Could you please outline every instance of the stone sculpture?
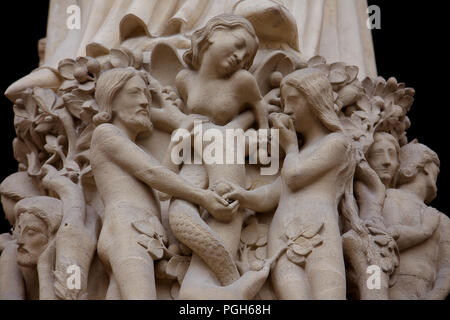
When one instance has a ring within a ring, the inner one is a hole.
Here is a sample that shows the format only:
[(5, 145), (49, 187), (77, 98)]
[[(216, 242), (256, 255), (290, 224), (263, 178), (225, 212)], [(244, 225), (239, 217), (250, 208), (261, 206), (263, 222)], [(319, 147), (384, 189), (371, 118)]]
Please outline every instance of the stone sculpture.
[[(11, 85), (5, 93), (14, 105), (16, 137), (12, 143), (20, 171), (3, 180), (0, 190), (3, 209), (13, 231), (0, 235), (0, 299), (373, 299), (445, 299), (450, 291), (450, 218), (428, 205), (436, 197), (436, 182), (440, 164), (438, 156), (426, 146), (406, 138), (410, 122), (407, 115), (414, 101), (414, 90), (392, 78), (376, 77), (370, 34), (363, 24), (366, 6), (362, 1), (313, 1), (249, 0), (215, 1), (93, 1), (81, 33), (55, 29), (62, 18), (61, 5), (51, 0), (49, 30), (55, 31), (39, 42), (40, 68)], [(336, 50), (353, 47), (354, 51)]]

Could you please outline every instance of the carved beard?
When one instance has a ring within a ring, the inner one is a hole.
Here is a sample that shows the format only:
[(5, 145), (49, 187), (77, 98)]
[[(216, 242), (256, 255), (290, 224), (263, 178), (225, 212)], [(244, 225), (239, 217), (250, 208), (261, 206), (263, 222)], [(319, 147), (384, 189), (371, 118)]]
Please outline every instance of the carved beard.
[(143, 116), (142, 114), (138, 114), (132, 119), (130, 119), (128, 123), (130, 126), (137, 127), (140, 129), (140, 133), (143, 134), (149, 133), (153, 130), (153, 125), (149, 117), (147, 116)]

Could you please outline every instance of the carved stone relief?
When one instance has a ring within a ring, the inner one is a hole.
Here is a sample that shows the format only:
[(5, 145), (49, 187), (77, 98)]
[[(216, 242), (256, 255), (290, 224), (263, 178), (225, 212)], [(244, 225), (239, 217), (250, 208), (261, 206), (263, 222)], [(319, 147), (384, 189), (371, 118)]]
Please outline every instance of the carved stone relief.
[[(440, 162), (437, 154), (416, 140), (408, 141), (406, 133), (411, 124), (407, 115), (414, 102), (414, 90), (392, 78), (377, 77), (369, 30), (360, 26), (366, 12), (360, 1), (226, 1), (128, 1), (120, 4), (107, 1), (90, 2), (82, 31), (75, 34), (57, 27), (62, 18), (61, 5), (51, 0), (49, 16), (49, 37), (39, 42), (40, 68), (12, 84), (5, 94), (13, 103), (16, 137), (12, 143), (19, 170), (0, 183), (1, 202), (12, 232), (0, 235), (0, 299), (222, 299), (245, 300), (258, 299), (341, 300), (348, 299), (445, 299), (450, 291), (450, 219), (429, 205), (436, 196)], [(352, 45), (356, 50), (336, 57), (337, 47)], [(336, 26), (333, 15), (349, 23), (345, 33)], [(379, 276), (373, 289), (370, 269)]]

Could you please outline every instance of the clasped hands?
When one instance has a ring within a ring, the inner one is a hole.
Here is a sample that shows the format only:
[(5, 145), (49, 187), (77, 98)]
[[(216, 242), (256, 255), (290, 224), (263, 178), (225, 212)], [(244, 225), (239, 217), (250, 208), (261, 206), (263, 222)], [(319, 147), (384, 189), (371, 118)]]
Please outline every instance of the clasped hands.
[(228, 181), (218, 181), (211, 189), (205, 190), (206, 195), (201, 205), (214, 217), (221, 222), (231, 222), (233, 218), (238, 211), (239, 208), (245, 204), (247, 190), (244, 188), (238, 185)]

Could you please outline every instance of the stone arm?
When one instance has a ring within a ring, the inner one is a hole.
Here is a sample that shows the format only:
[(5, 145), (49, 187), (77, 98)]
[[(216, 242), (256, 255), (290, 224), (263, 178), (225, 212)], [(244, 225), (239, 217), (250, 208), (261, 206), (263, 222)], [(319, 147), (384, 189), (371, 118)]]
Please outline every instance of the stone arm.
[(253, 111), (255, 115), (257, 124), (259, 129), (269, 129), (269, 118), (268, 114), (269, 106), (262, 96), (259, 89), (257, 82), (253, 75), (246, 71), (241, 70), (238, 75), (237, 87), (241, 94), (244, 98), (244, 102), (252, 106)]
[(229, 182), (223, 182), (226, 186), (225, 188), (227, 192), (223, 196), (224, 198), (232, 200), (236, 200), (240, 202), (240, 206), (257, 212), (267, 212), (275, 210), (278, 205), (280, 199), (281, 191), (281, 179), (279, 176), (275, 181), (270, 184), (261, 187), (253, 190), (247, 190), (237, 185), (233, 184)]
[[(55, 168), (47, 165), (43, 170), (47, 172), (43, 180), (43, 186), (57, 194), (61, 200), (63, 205), (63, 216), (60, 228), (56, 233), (55, 244), (56, 251), (55, 256), (55, 270), (56, 278), (55, 287), (59, 297), (65, 299), (79, 299), (87, 295), (87, 283), (90, 266), (94, 255), (97, 242), (97, 225), (98, 219), (94, 218), (87, 222), (87, 210), (86, 203), (82, 188), (66, 177), (57, 172)], [(81, 270), (81, 290), (68, 290), (66, 285), (67, 269), (71, 265), (78, 265)]]
[(436, 279), (434, 285), (433, 289), (429, 292), (425, 298), (431, 300), (445, 300), (450, 292), (450, 219), (445, 215), (441, 213), (440, 217), (440, 221), (438, 230), (440, 235), (439, 250), (438, 271)]
[[(420, 215), (420, 224), (411, 226), (399, 223), (387, 226), (388, 230), (390, 234), (397, 237), (398, 235), (397, 244), (400, 252), (406, 250), (419, 244), (431, 237), (436, 230), (439, 222), (439, 215), (433, 208), (426, 208)], [(393, 217), (397, 216), (398, 207), (394, 206), (390, 206), (389, 201), (386, 201), (383, 210), (383, 216), (389, 216)]]
[(181, 111), (183, 101), (179, 97), (175, 90), (170, 87), (163, 88), (159, 86), (154, 91), (157, 101), (155, 102), (161, 106), (158, 108), (154, 107), (150, 107), (150, 113), (152, 122), (155, 128), (168, 133), (172, 133), (176, 129), (190, 126), (190, 123), (193, 123), (194, 118), (187, 115)]
[(349, 144), (344, 136), (337, 136), (323, 143), (316, 152), (306, 159), (301, 162), (299, 160), (299, 152), (294, 149), (287, 154), (282, 171), (282, 176), (285, 182), (292, 191), (296, 191), (305, 187), (313, 183), (332, 170), (346, 161), (348, 153), (351, 152)]
[(199, 188), (191, 184), (187, 181), (161, 164), (122, 134), (120, 130), (109, 124), (105, 124), (96, 128), (93, 136), (92, 147), (93, 153), (100, 152), (107, 156), (107, 158), (149, 186), (174, 197), (194, 203), (203, 207), (208, 210), (211, 215), (221, 221), (229, 221), (238, 204), (234, 205), (229, 205), (227, 201), (213, 192)]
[(4, 247), (0, 256), (0, 300), (25, 300), (26, 295), (23, 276), (17, 263), (17, 242), (11, 239), (8, 243), (4, 243)]
[(370, 166), (367, 161), (363, 160), (356, 166), (354, 189), (359, 209), (359, 214), (362, 220), (382, 219), (382, 210), (386, 193), (385, 187), (376, 173)]

